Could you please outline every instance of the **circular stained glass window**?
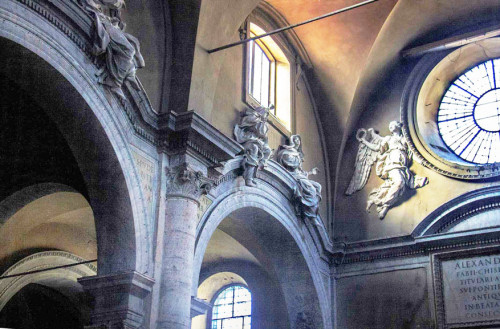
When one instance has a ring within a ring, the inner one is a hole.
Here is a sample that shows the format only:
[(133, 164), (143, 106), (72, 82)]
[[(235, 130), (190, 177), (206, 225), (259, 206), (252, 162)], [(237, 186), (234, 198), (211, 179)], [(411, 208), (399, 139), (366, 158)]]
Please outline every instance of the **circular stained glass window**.
[(460, 158), (471, 163), (483, 164), (500, 162), (500, 59), (493, 59), (475, 66), (458, 77), (450, 86), (443, 97), (438, 110), (437, 122), (440, 135), (447, 146)]

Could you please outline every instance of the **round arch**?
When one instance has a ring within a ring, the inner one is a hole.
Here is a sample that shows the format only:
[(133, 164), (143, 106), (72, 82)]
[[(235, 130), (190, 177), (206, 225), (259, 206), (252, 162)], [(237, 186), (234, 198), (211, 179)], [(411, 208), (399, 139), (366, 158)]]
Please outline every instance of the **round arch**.
[(8, 1), (6, 6), (0, 6), (0, 41), (2, 45), (2, 58), (7, 65), (1, 65), (0, 74), (17, 84), (22, 89), (30, 92), (30, 96), (45, 109), (65, 138), (80, 168), (86, 185), (90, 203), (95, 216), (98, 246), (99, 274), (135, 270), (142, 273), (152, 273), (150, 229), (147, 219), (145, 203), (140, 189), (139, 178), (131, 157), (125, 129), (127, 123), (122, 107), (113, 96), (104, 90), (98, 83), (95, 75), (97, 68), (74, 42), (41, 15), (29, 10), (17, 1)]
[[(83, 292), (82, 286), (76, 280), (81, 277), (96, 275), (97, 269), (93, 264), (82, 264), (76, 266), (57, 269), (4, 279), (0, 281), (0, 311), (16, 293), (29, 284), (34, 283), (41, 284), (56, 289), (71, 299), (76, 297), (76, 294)], [(37, 253), (24, 258), (9, 268), (2, 276), (5, 276), (71, 264), (84, 261), (84, 259), (70, 253), (61, 251), (46, 251)]]
[[(296, 253), (300, 253), (302, 260), (297, 260), (297, 263), (303, 262), (302, 272), (307, 272), (306, 278), (302, 278), (304, 285), (309, 284), (311, 290), (307, 292), (309, 300), (311, 309), (315, 309), (316, 315), (312, 312), (313, 321), (320, 327), (328, 328), (332, 327), (331, 316), (329, 284), (330, 279), (328, 269), (323, 267), (325, 264), (321, 258), (314, 240), (307, 227), (295, 214), (293, 204), (272, 184), (281, 185), (287, 185), (287, 178), (279, 179), (280, 172), (273, 166), (267, 170), (277, 175), (269, 184), (261, 180), (257, 188), (238, 185), (237, 180), (232, 181), (232, 188), (225, 189), (225, 193), (219, 195), (201, 219), (197, 232), (197, 241), (195, 249), (193, 287), (193, 292), (195, 296), (205, 251), (214, 232), (227, 217), (246, 217), (255, 216), (259, 217), (259, 224), (261, 228), (277, 231), (281, 230), (280, 237), (286, 237), (290, 240), (287, 246), (294, 244), (296, 249)], [(283, 293), (287, 304), (296, 306), (303, 303), (298, 295), (293, 296), (292, 289), (284, 289)], [(288, 311), (289, 318), (293, 323), (301, 312), (295, 312)], [(262, 229), (260, 232), (254, 231), (255, 235), (262, 234)]]
[(0, 225), (3, 225), (12, 215), (31, 202), (48, 195), (60, 192), (79, 192), (67, 185), (58, 183), (41, 183), (26, 187), (16, 192), (4, 199), (0, 201)]

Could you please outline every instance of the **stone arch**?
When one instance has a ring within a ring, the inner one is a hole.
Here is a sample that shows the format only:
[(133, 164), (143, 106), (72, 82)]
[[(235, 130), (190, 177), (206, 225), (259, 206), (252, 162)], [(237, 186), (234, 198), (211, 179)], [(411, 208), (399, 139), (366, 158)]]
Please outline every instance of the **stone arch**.
[[(328, 328), (332, 327), (331, 314), (329, 279), (329, 268), (327, 263), (322, 260), (315, 236), (311, 229), (310, 223), (304, 224), (301, 219), (296, 216), (291, 198), (284, 195), (277, 186), (286, 186), (291, 182), (284, 171), (276, 163), (271, 163), (269, 168), (262, 175), (269, 179), (259, 180), (258, 188), (243, 186), (239, 178), (225, 183), (232, 187), (225, 186), (225, 193), (218, 195), (201, 219), (197, 231), (194, 265), (193, 292), (195, 296), (204, 255), (208, 244), (214, 232), (227, 217), (234, 217), (257, 216), (260, 227), (275, 232), (281, 236), (277, 240), (286, 238), (288, 247), (292, 246), (289, 253), (295, 252), (295, 256), (300, 255), (296, 262), (300, 268), (295, 270), (299, 273), (305, 273), (306, 278), (302, 278), (304, 284), (309, 283), (311, 288), (306, 299), (313, 303), (317, 313), (312, 317), (317, 316), (313, 321), (318, 328)], [(285, 287), (283, 294), (288, 305), (297, 304), (289, 288)], [(295, 322), (299, 314), (291, 312), (289, 308), (288, 313), (290, 322)], [(262, 230), (256, 230), (252, 232), (257, 236), (262, 235)], [(238, 240), (238, 231), (232, 237)], [(271, 263), (276, 255), (270, 255)], [(232, 163), (228, 163), (229, 168)]]
[(489, 228), (498, 229), (498, 216), (500, 213), (500, 186), (490, 186), (466, 193), (442, 205), (432, 212), (416, 227), (412, 233), (412, 237), (421, 237), (438, 234), (470, 231), (473, 235)]
[(55, 123), (65, 138), (79, 166), (85, 182), (90, 203), (95, 216), (98, 245), (99, 273), (103, 274), (124, 271), (135, 270), (142, 273), (152, 273), (151, 248), (152, 243), (150, 238), (151, 226), (148, 222), (146, 208), (139, 182), (139, 178), (132, 159), (127, 139), (128, 122), (122, 105), (98, 83), (95, 75), (97, 68), (70, 35), (62, 33), (60, 23), (47, 19), (47, 11), (36, 13), (17, 1), (8, 1), (5, 6), (0, 7), (0, 41), (2, 45), (2, 58), (7, 65), (1, 66), (0, 73), (30, 93), (30, 96), (40, 104)]
[(0, 272), (6, 270), (17, 261), (38, 251), (51, 250), (61, 250), (85, 259), (97, 259), (95, 223), (93, 213), (90, 205), (84, 195), (67, 185), (52, 183), (41, 183), (23, 188), (0, 202)]
[[(0, 311), (17, 292), (27, 285), (33, 283), (41, 284), (58, 290), (72, 300), (78, 296), (75, 295), (84, 291), (77, 281), (80, 277), (96, 275), (98, 269), (90, 263), (75, 266), (62, 268), (4, 279), (0, 281)], [(2, 276), (7, 276), (27, 272), (71, 264), (85, 261), (85, 260), (73, 254), (61, 251), (45, 251), (36, 253), (24, 258), (9, 268)]]

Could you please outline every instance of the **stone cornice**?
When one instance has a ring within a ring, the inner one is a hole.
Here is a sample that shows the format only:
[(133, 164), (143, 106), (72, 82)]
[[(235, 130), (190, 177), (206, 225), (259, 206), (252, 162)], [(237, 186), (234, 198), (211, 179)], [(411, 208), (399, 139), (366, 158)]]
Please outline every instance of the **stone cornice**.
[(415, 238), (410, 235), (383, 239), (357, 242), (340, 245), (336, 244), (333, 252), (334, 266), (338, 266), (357, 263), (370, 262), (405, 257), (411, 257), (427, 255), (435, 252), (447, 250), (453, 250), (463, 248), (470, 248), (500, 244), (500, 236), (498, 228), (490, 228), (488, 229), (476, 230), (453, 233), (438, 234)]
[(141, 296), (147, 295), (151, 290), (155, 280), (140, 273), (133, 271), (107, 275), (103, 275), (88, 277), (84, 277), (77, 280), (88, 291), (97, 291), (110, 288), (122, 287), (126, 290), (133, 290), (137, 294)]
[(232, 159), (244, 149), (234, 140), (225, 136), (195, 112), (189, 111), (190, 112), (179, 113), (171, 112), (168, 118), (168, 123), (161, 133), (161, 146), (167, 154), (171, 154), (188, 153), (198, 159), (208, 167), (220, 167), (221, 163)]
[(500, 226), (457, 232), (452, 232), (452, 228), (458, 224), (480, 213), (500, 208), (500, 186), (490, 186), (468, 192), (442, 205), (432, 212), (424, 219), (420, 223), (410, 235), (346, 243), (336, 243), (334, 247), (334, 263), (354, 263), (409, 256), (425, 255), (436, 250), (447, 250), (462, 247), (474, 247), (493, 244), (500, 242)]
[(151, 291), (155, 281), (151, 278), (137, 272), (132, 271), (106, 275), (102, 275), (79, 278), (78, 282), (82, 285), (84, 289), (94, 300), (94, 309), (91, 318), (92, 325), (87, 328), (103, 328), (107, 329), (116, 328), (142, 328), (144, 317), (144, 300)]

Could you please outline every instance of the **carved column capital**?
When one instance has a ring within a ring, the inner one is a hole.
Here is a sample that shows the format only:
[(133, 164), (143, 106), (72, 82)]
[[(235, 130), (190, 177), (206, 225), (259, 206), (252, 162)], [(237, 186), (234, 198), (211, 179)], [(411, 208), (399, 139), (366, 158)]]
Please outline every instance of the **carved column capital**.
[(183, 197), (191, 199), (198, 202), (200, 197), (205, 194), (208, 194), (213, 185), (213, 180), (208, 178), (200, 171), (194, 170), (188, 166), (189, 165), (185, 163), (171, 168), (166, 168), (166, 181), (167, 185), (166, 192), (166, 197)]

